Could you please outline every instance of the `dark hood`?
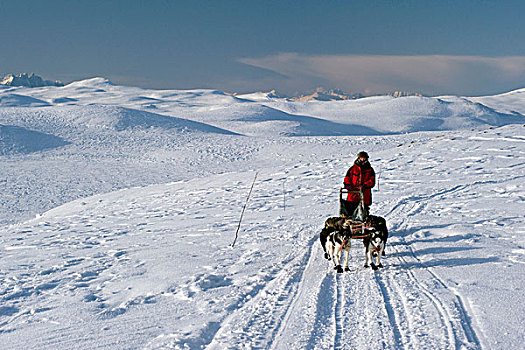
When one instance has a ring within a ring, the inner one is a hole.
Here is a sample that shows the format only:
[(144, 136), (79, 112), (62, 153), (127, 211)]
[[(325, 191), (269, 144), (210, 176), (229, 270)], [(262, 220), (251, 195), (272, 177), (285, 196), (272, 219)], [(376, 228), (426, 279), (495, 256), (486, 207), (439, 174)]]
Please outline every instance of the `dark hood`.
[(366, 169), (371, 168), (371, 166), (368, 160), (361, 162), (359, 158), (357, 158), (354, 162), (354, 164), (358, 166), (362, 169)]

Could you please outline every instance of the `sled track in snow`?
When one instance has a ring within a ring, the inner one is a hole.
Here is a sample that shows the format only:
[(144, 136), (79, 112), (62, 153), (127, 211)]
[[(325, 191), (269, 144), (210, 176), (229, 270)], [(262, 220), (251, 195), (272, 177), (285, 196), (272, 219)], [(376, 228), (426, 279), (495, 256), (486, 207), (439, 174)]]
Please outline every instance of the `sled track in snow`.
[[(308, 339), (306, 349), (310, 350), (313, 349), (315, 344), (323, 343), (325, 338), (333, 332), (335, 335), (336, 328), (333, 315), (335, 314), (334, 306), (336, 305), (336, 296), (337, 291), (335, 287), (335, 275), (327, 273), (323, 279), (316, 297), (316, 301), (315, 322), (311, 333)], [(330, 324), (335, 324), (333, 329), (328, 328)]]
[[(309, 241), (302, 254), (285, 264), (273, 279), (249, 301), (224, 319), (207, 345), (207, 349), (239, 348), (289, 349), (363, 349), (367, 348), (400, 349), (478, 349), (483, 347), (473, 326), (473, 322), (467, 310), (468, 305), (460, 294), (444, 282), (430, 266), (426, 266), (417, 256), (417, 252), (406, 240), (401, 226), (394, 224), (392, 230), (399, 239), (398, 244), (390, 245), (384, 268), (377, 271), (362, 268), (363, 250), (358, 242), (352, 250), (351, 271), (338, 275), (323, 258), (316, 233)], [(395, 213), (399, 211), (409, 215), (425, 211), (425, 203), (400, 199), (390, 212)]]
[(276, 277), (263, 289), (245, 305), (226, 318), (207, 347), (207, 349), (222, 349), (229, 348), (234, 344), (242, 344), (242, 348), (271, 348), (274, 341), (278, 336), (281, 327), (287, 318), (287, 311), (294, 306), (294, 296), (300, 292), (300, 282), (304, 277), (305, 271), (311, 260), (313, 243), (317, 240), (317, 236), (310, 240), (308, 250), (283, 267)]
[[(468, 314), (463, 297), (454, 289), (449, 286), (433, 271), (432, 267), (426, 265), (419, 259), (415, 250), (405, 239), (405, 234), (400, 234), (400, 247), (404, 248), (404, 252), (399, 248), (390, 246), (391, 251), (394, 247), (400, 267), (407, 266), (403, 271), (403, 279), (411, 288), (400, 288), (401, 279), (397, 277), (395, 282), (392, 277), (376, 276), (376, 280), (381, 287), (383, 294), (388, 298), (387, 294), (389, 289), (396, 288), (402, 293), (407, 290), (416, 291), (421, 295), (417, 298), (424, 298), (429, 301), (439, 316), (439, 320), (445, 341), (441, 346), (450, 349), (479, 349), (483, 347), (473, 327), (471, 318)], [(401, 212), (406, 216), (411, 216), (423, 211), (427, 205), (426, 201), (411, 202), (407, 198), (403, 198), (391, 209), (390, 213)], [(433, 197), (463, 190), (462, 186), (457, 186), (452, 189), (432, 195)], [(407, 307), (407, 303), (405, 299), (403, 306), (406, 311), (411, 309)], [(401, 228), (391, 231), (404, 232)], [(424, 278), (418, 278), (415, 272)], [(404, 257), (403, 253), (407, 253)], [(416, 310), (412, 308), (412, 312)]]
[(399, 325), (400, 323), (399, 319), (399, 315), (396, 316), (396, 312), (392, 305), (393, 303), (393, 299), (390, 292), (383, 281), (382, 282), (382, 277), (375, 275), (375, 280), (377, 284), (383, 299), (386, 312), (388, 316), (389, 323), (392, 330), (395, 347), (396, 349), (400, 349), (404, 348), (403, 341)]
[(334, 322), (335, 326), (334, 339), (333, 343), (334, 345), (334, 349), (343, 349), (344, 341), (344, 318), (345, 296), (345, 289), (343, 281), (344, 275), (337, 274), (335, 279), (336, 281), (336, 287), (335, 291), (336, 295), (334, 299), (335, 303)]
[[(446, 302), (433, 295), (432, 291), (423, 283), (418, 280), (412, 271), (407, 270), (407, 275), (415, 285), (417, 285), (420, 289), (432, 302), (435, 307), (441, 315), (441, 319), (447, 330), (447, 336), (449, 343), (451, 349), (466, 346), (477, 349), (482, 347), (480, 341), (473, 328), (471, 319), (468, 315), (463, 297), (452, 288), (447, 285), (430, 267), (425, 267), (418, 257), (411, 246), (407, 245), (409, 251), (411, 255), (430, 276), (433, 281), (433, 284), (449, 292), (449, 307)], [(403, 257), (399, 258), (406, 263), (407, 263)], [(403, 236), (401, 240), (406, 244)]]

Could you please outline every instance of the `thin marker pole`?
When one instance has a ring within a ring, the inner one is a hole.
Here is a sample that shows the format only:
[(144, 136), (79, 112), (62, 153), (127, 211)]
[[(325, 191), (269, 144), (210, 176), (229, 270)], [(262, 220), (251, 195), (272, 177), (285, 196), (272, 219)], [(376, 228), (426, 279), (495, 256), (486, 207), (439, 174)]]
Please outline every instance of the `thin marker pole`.
[(235, 234), (235, 238), (232, 244), (232, 248), (233, 248), (235, 244), (238, 237), (238, 233), (240, 228), (244, 212), (248, 203), (249, 199), (253, 189), (257, 176), (258, 173), (256, 171), (254, 179), (252, 184), (248, 195), (245, 203), (241, 212), (241, 214), (238, 226)]
[(283, 190), (283, 211), (287, 210), (286, 209), (286, 205), (285, 190), (285, 183), (284, 180), (282, 184)]
[(380, 178), (382, 169), (382, 165), (380, 163), (379, 167), (380, 165), (379, 172), (377, 182), (377, 191), (381, 190), (380, 189)]

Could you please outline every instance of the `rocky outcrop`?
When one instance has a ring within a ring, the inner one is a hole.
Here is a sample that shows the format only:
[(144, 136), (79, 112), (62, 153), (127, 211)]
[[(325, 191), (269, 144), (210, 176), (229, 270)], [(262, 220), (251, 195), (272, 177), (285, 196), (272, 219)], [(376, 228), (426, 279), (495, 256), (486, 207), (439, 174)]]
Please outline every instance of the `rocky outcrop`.
[(317, 88), (314, 93), (308, 95), (304, 95), (297, 97), (292, 98), (292, 100), (297, 101), (303, 102), (308, 101), (333, 101), (355, 99), (365, 97), (361, 94), (348, 94), (342, 91), (337, 89), (331, 90), (326, 90), (322, 88)]
[(64, 86), (63, 82), (57, 81), (45, 80), (38, 76), (33, 73), (29, 74), (25, 73), (22, 73), (17, 75), (9, 74), (4, 77), (0, 83), (0, 85), (11, 86), (37, 87), (48, 86)]

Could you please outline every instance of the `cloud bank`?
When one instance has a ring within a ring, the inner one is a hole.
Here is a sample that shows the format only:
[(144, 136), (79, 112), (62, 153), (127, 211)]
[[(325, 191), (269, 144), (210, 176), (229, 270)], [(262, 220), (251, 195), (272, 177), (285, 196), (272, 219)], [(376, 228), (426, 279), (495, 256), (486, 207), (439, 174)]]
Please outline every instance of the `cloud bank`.
[(351, 55), (303, 55), (295, 53), (284, 53), (260, 58), (248, 58), (238, 59), (241, 63), (271, 71), (280, 74), (278, 78), (269, 79), (263, 84), (273, 84), (272, 88), (276, 88), (286, 93), (309, 90), (319, 86), (330, 88), (340, 88), (348, 92), (361, 92), (367, 94), (381, 94), (399, 90), (403, 91), (418, 92), (429, 95), (447, 94), (468, 95), (478, 95), (502, 92), (525, 86), (525, 56), (499, 57), (431, 55), (409, 56)]

